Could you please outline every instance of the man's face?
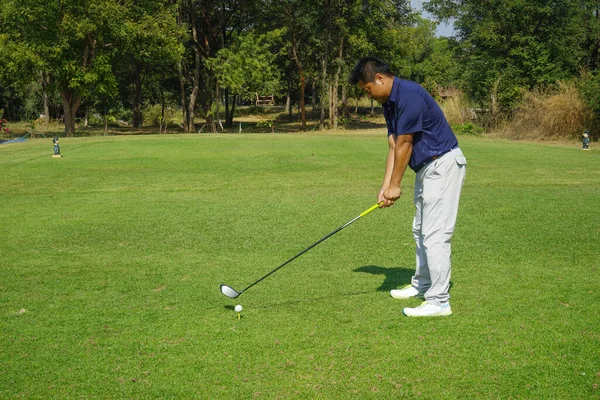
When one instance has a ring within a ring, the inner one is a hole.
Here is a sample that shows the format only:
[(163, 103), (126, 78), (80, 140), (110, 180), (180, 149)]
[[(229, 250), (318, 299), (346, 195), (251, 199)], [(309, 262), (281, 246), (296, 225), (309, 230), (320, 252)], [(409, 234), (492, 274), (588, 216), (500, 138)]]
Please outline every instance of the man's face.
[(378, 73), (375, 77), (375, 81), (366, 83), (360, 80), (358, 83), (359, 88), (365, 92), (368, 97), (382, 104), (387, 101), (391, 93), (391, 89), (387, 83), (386, 79), (390, 79), (385, 76)]

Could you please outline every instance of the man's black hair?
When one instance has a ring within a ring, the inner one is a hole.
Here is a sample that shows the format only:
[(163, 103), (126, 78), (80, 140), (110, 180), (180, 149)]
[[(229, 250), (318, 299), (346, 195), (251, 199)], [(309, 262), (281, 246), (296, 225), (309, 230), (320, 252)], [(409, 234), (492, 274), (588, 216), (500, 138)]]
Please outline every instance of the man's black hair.
[(350, 84), (355, 85), (360, 81), (367, 83), (373, 82), (377, 73), (380, 73), (389, 76), (393, 76), (393, 74), (390, 70), (389, 66), (383, 61), (375, 57), (365, 57), (358, 61), (358, 62), (352, 71), (348, 80)]

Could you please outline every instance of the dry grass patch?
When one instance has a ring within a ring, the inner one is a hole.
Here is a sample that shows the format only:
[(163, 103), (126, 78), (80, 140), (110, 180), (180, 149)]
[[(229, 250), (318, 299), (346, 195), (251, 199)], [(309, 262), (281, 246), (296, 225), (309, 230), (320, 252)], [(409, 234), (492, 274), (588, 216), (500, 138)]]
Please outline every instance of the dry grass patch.
[(461, 125), (474, 120), (474, 115), (473, 111), (469, 106), (467, 97), (464, 93), (457, 89), (453, 89), (447, 91), (450, 96), (440, 102), (440, 106), (450, 124), (455, 125)]
[(526, 93), (513, 118), (492, 134), (496, 136), (513, 139), (544, 140), (557, 140), (578, 139), (583, 131), (590, 123), (593, 116), (591, 112), (584, 102), (575, 85), (571, 83), (559, 82), (558, 87), (553, 92), (536, 90)]

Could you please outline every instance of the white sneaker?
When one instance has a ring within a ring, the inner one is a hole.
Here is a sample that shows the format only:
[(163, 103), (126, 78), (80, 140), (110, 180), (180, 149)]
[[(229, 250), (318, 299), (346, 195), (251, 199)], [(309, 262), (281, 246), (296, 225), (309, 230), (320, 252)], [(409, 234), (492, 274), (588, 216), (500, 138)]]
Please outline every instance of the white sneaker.
[(414, 308), (404, 308), (402, 312), (405, 316), (412, 317), (418, 317), (441, 316), (448, 316), (452, 314), (451, 308), (449, 302), (443, 303), (441, 305), (437, 305), (431, 304), (425, 301), (419, 306)]
[(400, 289), (391, 290), (390, 293), (391, 297), (398, 299), (406, 299), (414, 297), (418, 297), (419, 291), (411, 285), (407, 285)]

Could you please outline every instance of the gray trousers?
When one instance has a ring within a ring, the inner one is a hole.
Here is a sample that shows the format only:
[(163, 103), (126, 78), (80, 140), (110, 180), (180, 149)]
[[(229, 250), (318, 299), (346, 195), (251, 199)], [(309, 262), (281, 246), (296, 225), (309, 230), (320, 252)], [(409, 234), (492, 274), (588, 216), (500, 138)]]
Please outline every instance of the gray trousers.
[(414, 194), (415, 213), (412, 230), (416, 245), (416, 270), (411, 283), (429, 303), (438, 305), (449, 300), (449, 290), (451, 271), (451, 243), (457, 216), (460, 195), (466, 172), (466, 159), (461, 150), (457, 148), (445, 154), (421, 169), (416, 176)]

